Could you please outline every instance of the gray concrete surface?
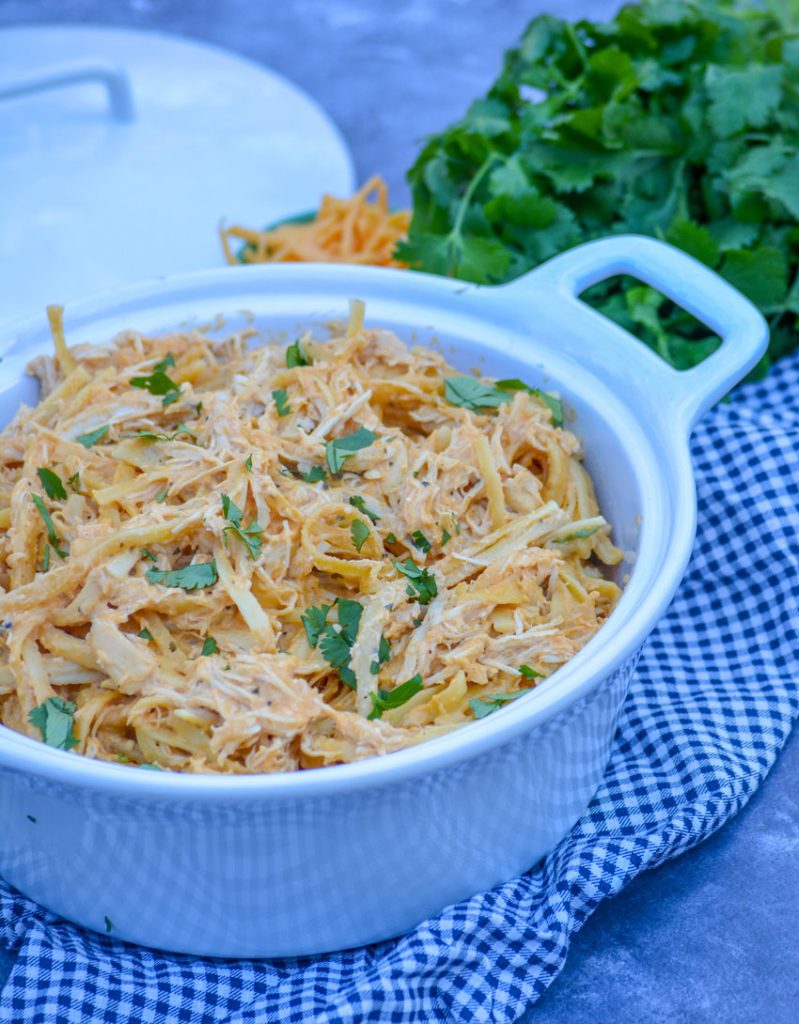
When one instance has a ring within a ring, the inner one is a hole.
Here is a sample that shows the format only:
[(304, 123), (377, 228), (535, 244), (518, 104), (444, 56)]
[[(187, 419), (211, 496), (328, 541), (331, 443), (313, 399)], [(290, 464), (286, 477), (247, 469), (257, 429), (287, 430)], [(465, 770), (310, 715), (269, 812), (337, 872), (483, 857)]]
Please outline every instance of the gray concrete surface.
[[(711, 840), (676, 861), (639, 878), (621, 896), (604, 904), (574, 941), (567, 966), (540, 1003), (524, 1017), (525, 1024), (774, 1024), (791, 1024), (799, 1019), (799, 951), (795, 924), (799, 915), (799, 743), (795, 737), (760, 793), (740, 816)], [(612, 0), (406, 0), (287, 0), (283, 2), (248, 0), (127, 0), (113, 4), (97, 0), (0, 0), (0, 26), (38, 22), (99, 23), (178, 33), (229, 47), (281, 72), (314, 95), (334, 117), (352, 147), (360, 180), (378, 171), (388, 179), (395, 202), (407, 201), (404, 173), (417, 152), (420, 138), (453, 120), (488, 85), (499, 67), (503, 49), (514, 40), (531, 16), (543, 9), (569, 16), (600, 16), (617, 6)], [(0, 981), (10, 966), (10, 957), (0, 953)]]

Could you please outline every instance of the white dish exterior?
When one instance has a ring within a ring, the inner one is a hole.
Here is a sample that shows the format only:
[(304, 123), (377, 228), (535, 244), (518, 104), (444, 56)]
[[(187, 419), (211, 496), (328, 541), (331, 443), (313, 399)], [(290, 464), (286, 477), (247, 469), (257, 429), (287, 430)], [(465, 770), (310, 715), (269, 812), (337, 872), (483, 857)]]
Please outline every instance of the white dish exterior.
[[(443, 353), (459, 367), (558, 389), (576, 415), (571, 427), (582, 437), (603, 512), (614, 526), (614, 541), (630, 555), (621, 572), (631, 576), (614, 615), (582, 652), (528, 696), (447, 737), (381, 758), (303, 773), (265, 776), (195, 776), (143, 771), (66, 754), (0, 727), (0, 874), (24, 893), (72, 921), (103, 932), (107, 916), (116, 937), (172, 951), (217, 956), (282, 956), (332, 951), (397, 935), (448, 905), (524, 872), (557, 843), (584, 811), (604, 772), (617, 717), (642, 643), (671, 599), (690, 555), (695, 525), (695, 494), (687, 441), (694, 421), (755, 364), (765, 348), (768, 328), (753, 306), (707, 268), (664, 244), (628, 235), (580, 246), (508, 285), (489, 289), (404, 271), (319, 265), (278, 265), (205, 272), (146, 283), (67, 308), (66, 325), (69, 342), (104, 342), (120, 329), (156, 330), (228, 316), (228, 328), (245, 309), (263, 326), (292, 334), (298, 327), (345, 315), (349, 297), (366, 299), (368, 324), (391, 327), (407, 340), (442, 339)], [(623, 272), (651, 283), (697, 315), (725, 340), (718, 352), (698, 367), (680, 374), (575, 297), (590, 283)], [(23, 371), (31, 356), (51, 349), (44, 315), (5, 329), (0, 340), (0, 389), (6, 422), (21, 401), (35, 402), (36, 387)]]

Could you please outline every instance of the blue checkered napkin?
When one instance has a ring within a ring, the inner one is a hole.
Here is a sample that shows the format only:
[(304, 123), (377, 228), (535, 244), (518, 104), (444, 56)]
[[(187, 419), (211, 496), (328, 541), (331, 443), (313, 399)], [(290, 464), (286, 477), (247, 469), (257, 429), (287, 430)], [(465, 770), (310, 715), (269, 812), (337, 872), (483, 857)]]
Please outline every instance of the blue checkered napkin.
[(701, 841), (741, 808), (760, 783), (786, 739), (799, 709), (799, 546), (799, 358), (781, 363), (764, 383), (744, 388), (731, 403), (719, 405), (696, 433), (694, 449), (700, 500), (699, 535), (689, 573), (670, 609), (645, 648), (622, 715), (610, 765), (589, 810), (566, 839), (531, 873), (447, 910), (403, 938), (361, 950), (312, 959), (259, 962), (220, 962), (157, 954), (79, 930), (0, 885), (0, 942), (17, 953), (16, 964), (0, 999), (0, 1022), (19, 1024), (227, 1024), (373, 1022), (384, 1024), (512, 1022), (545, 991), (564, 963), (570, 939), (603, 898), (618, 892), (636, 875)]

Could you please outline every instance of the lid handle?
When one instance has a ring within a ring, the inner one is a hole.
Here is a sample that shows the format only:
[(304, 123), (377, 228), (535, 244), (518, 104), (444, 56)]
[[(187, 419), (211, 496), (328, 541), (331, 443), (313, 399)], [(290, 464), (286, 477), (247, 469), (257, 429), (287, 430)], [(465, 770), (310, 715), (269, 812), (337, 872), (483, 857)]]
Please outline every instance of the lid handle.
[(117, 66), (95, 61), (88, 61), (41, 70), (27, 77), (12, 82), (0, 83), (0, 101), (18, 98), (44, 91), (87, 82), (98, 82), (106, 87), (110, 112), (113, 118), (120, 122), (131, 122), (135, 116), (135, 108), (130, 80), (126, 72)]

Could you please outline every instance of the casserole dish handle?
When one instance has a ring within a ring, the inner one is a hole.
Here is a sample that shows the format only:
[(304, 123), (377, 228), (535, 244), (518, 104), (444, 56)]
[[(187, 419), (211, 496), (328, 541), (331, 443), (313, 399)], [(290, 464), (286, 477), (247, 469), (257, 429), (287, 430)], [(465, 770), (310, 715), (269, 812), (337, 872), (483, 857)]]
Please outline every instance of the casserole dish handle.
[[(606, 369), (609, 362), (636, 368), (638, 380), (645, 382), (648, 390), (668, 407), (669, 420), (689, 430), (713, 404), (752, 369), (767, 349), (768, 325), (754, 305), (714, 271), (677, 248), (645, 236), (621, 235), (586, 243), (559, 255), (509, 285), (506, 289), (537, 288), (579, 307), (581, 317), (589, 316), (595, 323), (594, 341), (620, 347), (611, 360), (593, 344), (589, 353), (584, 345), (577, 355), (582, 359), (591, 358)], [(675, 370), (638, 339), (578, 299), (584, 290), (603, 280), (621, 274), (630, 275), (653, 287), (690, 313), (719, 336), (722, 343), (714, 353), (693, 368), (682, 371)]]

